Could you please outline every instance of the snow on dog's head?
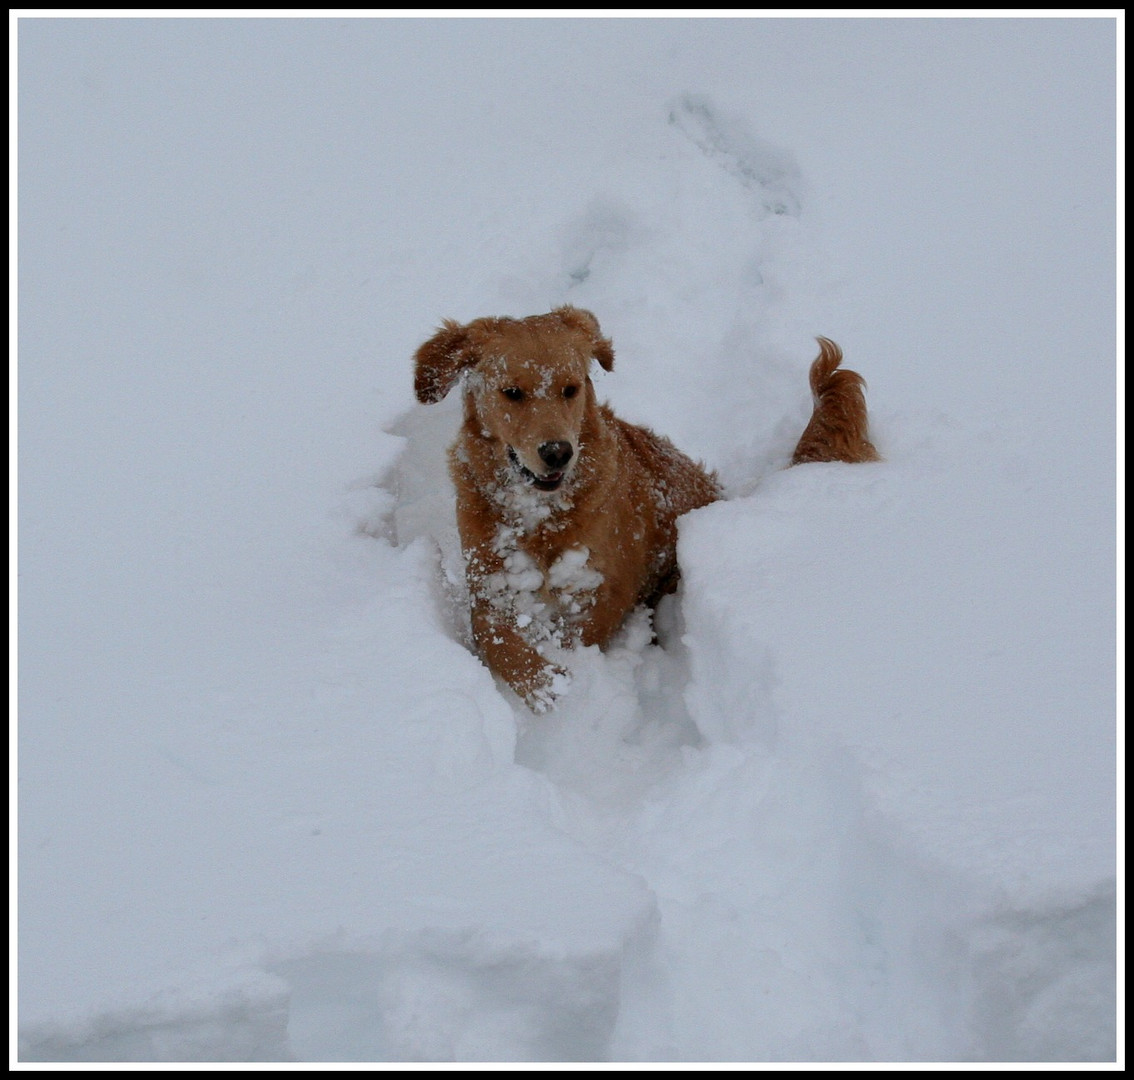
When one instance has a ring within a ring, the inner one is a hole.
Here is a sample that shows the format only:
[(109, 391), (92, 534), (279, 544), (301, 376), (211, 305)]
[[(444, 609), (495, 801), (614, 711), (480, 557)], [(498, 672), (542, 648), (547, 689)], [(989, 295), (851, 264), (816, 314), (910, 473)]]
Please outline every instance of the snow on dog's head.
[(570, 477), (583, 451), (585, 418), (594, 404), (594, 391), (589, 376), (590, 363), (596, 359), (607, 371), (613, 367), (613, 350), (592, 313), (568, 306), (527, 318), (483, 318), (464, 325), (449, 321), (417, 351), (415, 359), (415, 390), (421, 402), (437, 402), (451, 390), (464, 372), (466, 422), (484, 440), (502, 475), (543, 492), (556, 492)]

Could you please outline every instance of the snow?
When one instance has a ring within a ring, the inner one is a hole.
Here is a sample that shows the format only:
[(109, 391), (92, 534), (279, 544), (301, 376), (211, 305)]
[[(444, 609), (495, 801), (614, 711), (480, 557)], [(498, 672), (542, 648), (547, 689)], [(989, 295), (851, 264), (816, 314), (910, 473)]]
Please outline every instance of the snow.
[[(35, 1062), (1120, 1062), (1117, 628), (1116, 45), (1125, 23), (1102, 17), (846, 19), (19, 18), (18, 595), (18, 1059)], [(728, 496), (681, 521), (682, 588), (649, 619), (636, 614), (608, 649), (569, 652), (572, 685), (553, 710), (534, 717), (470, 653), (446, 454), (460, 403), (415, 404), (411, 356), (442, 320), (539, 313), (565, 302), (592, 310), (615, 347), (614, 371), (592, 373), (600, 398), (717, 470)], [(822, 333), (864, 377), (880, 464), (786, 466), (811, 409), (806, 373)]]

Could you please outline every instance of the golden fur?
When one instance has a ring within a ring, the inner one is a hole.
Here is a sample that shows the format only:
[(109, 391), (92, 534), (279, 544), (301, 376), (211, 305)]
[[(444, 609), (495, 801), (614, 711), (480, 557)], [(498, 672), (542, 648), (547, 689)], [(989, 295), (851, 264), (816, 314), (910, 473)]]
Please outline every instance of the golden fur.
[(792, 465), (809, 462), (840, 461), (854, 463), (876, 461), (881, 458), (868, 438), (868, 418), (864, 395), (865, 380), (857, 372), (839, 368), (844, 356), (839, 346), (827, 338), (819, 337), (820, 355), (812, 364), (809, 378), (814, 405), (813, 414), (798, 443), (792, 459)]
[[(549, 313), (525, 318), (483, 318), (464, 325), (448, 320), (415, 354), (415, 392), (422, 403), (440, 402), (464, 375), (464, 420), (450, 454), (450, 470), (457, 492), (457, 518), (469, 590), (473, 638), (481, 659), (537, 712), (551, 705), (565, 673), (553, 660), (557, 648), (607, 643), (637, 604), (653, 605), (677, 584), (676, 542), (678, 517), (722, 497), (716, 478), (653, 431), (624, 422), (598, 401), (588, 373), (592, 360), (611, 371), (615, 354), (591, 312), (562, 306)], [(865, 439), (865, 410), (855, 435), (843, 432), (856, 392), (861, 403), (861, 380), (852, 372), (835, 371), (842, 356), (833, 344), (820, 338), (822, 351), (811, 373), (816, 411), (796, 460), (853, 460), (845, 454)]]

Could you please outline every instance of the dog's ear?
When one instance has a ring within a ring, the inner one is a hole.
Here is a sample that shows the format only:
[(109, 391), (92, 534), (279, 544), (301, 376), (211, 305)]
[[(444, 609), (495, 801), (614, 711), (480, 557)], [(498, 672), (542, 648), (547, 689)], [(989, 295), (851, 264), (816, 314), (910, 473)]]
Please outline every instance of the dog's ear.
[(455, 385), (463, 369), (477, 363), (479, 355), (470, 337), (469, 328), (451, 320), (446, 320), (434, 336), (418, 348), (415, 354), (415, 393), (420, 402), (429, 404), (441, 401)]
[(611, 371), (614, 363), (614, 353), (611, 341), (602, 335), (597, 318), (588, 310), (576, 308), (568, 305), (557, 308), (553, 312), (565, 326), (583, 331), (591, 337), (593, 356), (605, 370)]

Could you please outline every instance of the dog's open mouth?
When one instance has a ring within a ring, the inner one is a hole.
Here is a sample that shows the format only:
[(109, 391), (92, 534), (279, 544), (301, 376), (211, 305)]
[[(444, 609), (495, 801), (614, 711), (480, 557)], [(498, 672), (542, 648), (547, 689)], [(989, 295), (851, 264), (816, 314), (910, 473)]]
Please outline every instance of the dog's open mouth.
[(508, 449), (509, 461), (525, 482), (542, 491), (549, 492), (557, 490), (563, 482), (566, 474), (565, 470), (556, 470), (541, 475), (534, 472), (522, 464), (513, 448), (509, 444)]

